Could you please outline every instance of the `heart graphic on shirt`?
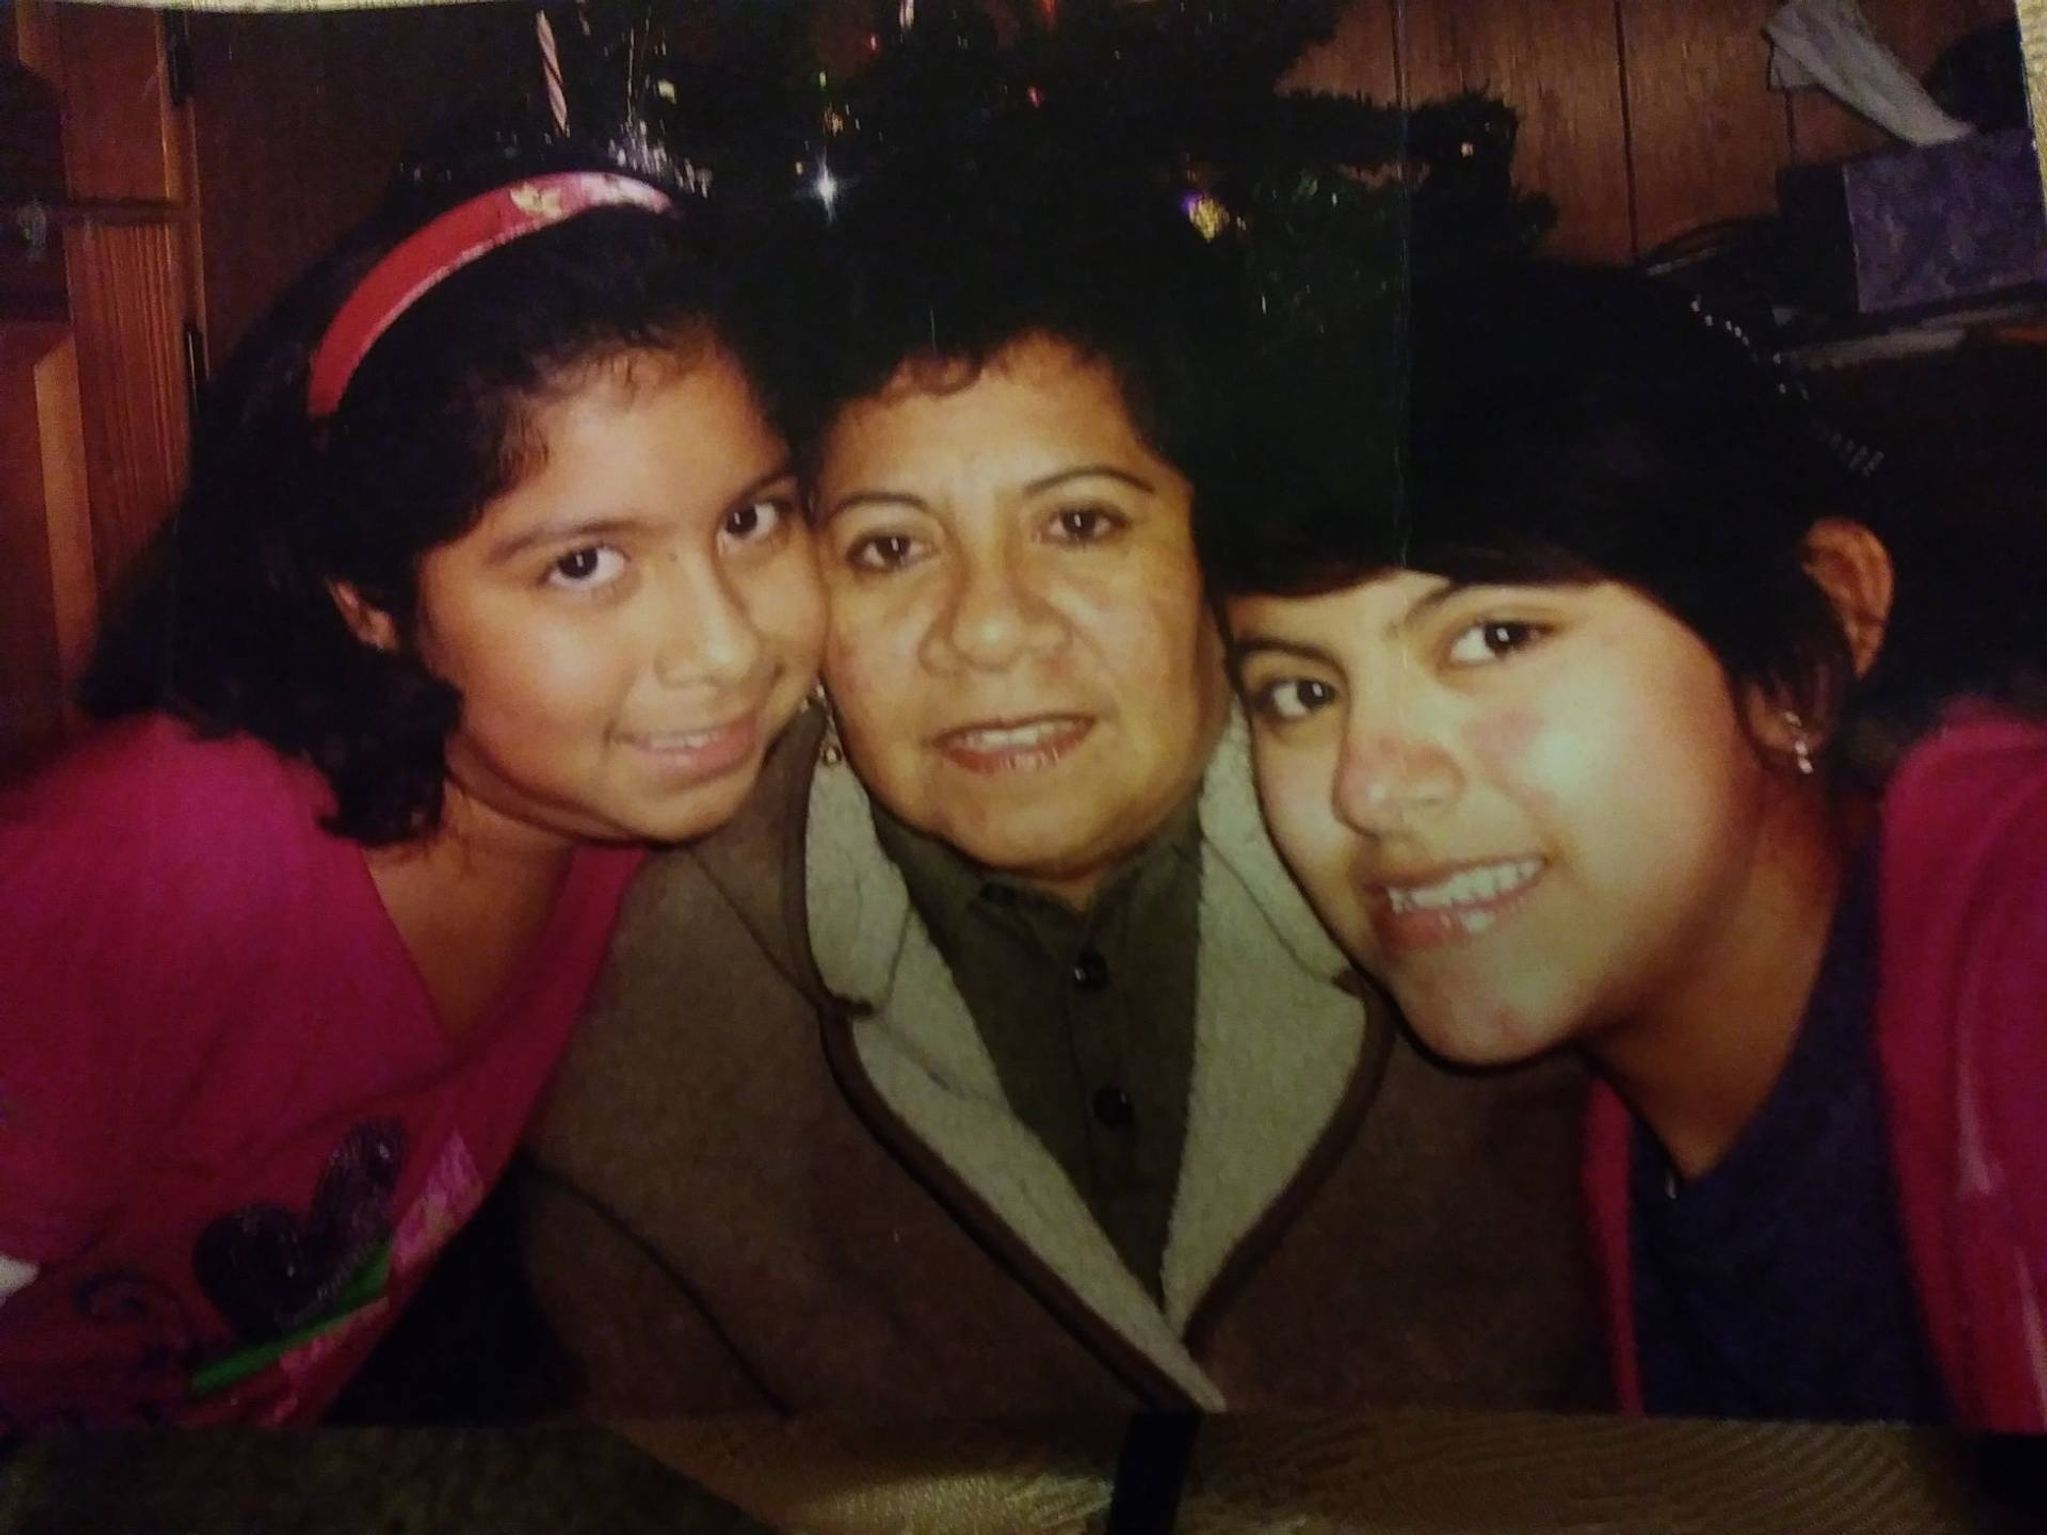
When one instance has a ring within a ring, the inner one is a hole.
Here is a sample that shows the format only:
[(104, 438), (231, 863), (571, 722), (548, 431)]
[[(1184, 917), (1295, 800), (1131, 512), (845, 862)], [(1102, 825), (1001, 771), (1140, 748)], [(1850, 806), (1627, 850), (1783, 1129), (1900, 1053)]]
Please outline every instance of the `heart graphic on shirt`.
[(193, 1250), (194, 1270), (203, 1293), (234, 1327), (242, 1342), (259, 1342), (282, 1337), (319, 1319), (362, 1265), (391, 1236), (391, 1200), (397, 1186), (405, 1148), (404, 1128), (395, 1121), (379, 1120), (356, 1126), (332, 1153), (316, 1187), (310, 1210), (303, 1216), (275, 1204), (251, 1204), (213, 1221), (201, 1231)]

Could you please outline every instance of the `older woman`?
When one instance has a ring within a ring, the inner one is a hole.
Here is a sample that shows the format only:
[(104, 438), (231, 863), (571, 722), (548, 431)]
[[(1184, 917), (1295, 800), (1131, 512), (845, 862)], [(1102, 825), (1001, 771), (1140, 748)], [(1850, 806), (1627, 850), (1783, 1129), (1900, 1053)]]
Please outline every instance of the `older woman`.
[(1399, 1042), (1387, 1006), (1360, 987), (1288, 879), (1261, 830), (1191, 539), (1190, 510), (1219, 431), (1221, 289), (1197, 235), (1162, 197), (1025, 156), (959, 176), (918, 166), (860, 187), (832, 232), (837, 315), (813, 442), (811, 492), (832, 608), (825, 673), (831, 699), (778, 755), (751, 810), (723, 838), (657, 859), (632, 896), (598, 1003), (538, 1136), (527, 1245), (542, 1300), (586, 1372), (593, 1409), (646, 1414), (745, 1407), (960, 1414), (1148, 1406), (1341, 1407), (1393, 1402), (1584, 1406), (1603, 1399), (1564, 1154), (1576, 1080), (1551, 1072), (1486, 1083), (1444, 1074)]

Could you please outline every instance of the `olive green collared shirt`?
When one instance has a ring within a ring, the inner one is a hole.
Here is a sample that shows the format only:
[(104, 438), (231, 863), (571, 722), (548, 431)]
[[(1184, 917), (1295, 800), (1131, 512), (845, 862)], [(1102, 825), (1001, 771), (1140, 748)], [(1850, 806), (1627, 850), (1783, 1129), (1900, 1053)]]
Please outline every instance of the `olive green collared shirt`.
[(1201, 857), (1197, 802), (1191, 798), (1147, 845), (1101, 887), (1087, 911), (1076, 911), (1024, 882), (978, 868), (947, 844), (902, 824), (876, 804), (873, 817), (881, 846), (901, 871), (913, 904), (943, 957), (994, 1063), (1009, 1106), (1057, 1160), (1134, 1276), (1160, 1299), (1162, 1260), (1185, 1138), (1193, 1055)]

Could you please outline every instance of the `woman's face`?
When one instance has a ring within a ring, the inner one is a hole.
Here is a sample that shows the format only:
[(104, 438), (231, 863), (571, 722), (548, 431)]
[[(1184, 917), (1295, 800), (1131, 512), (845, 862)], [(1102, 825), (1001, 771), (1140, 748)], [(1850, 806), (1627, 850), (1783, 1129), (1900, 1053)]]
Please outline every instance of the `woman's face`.
[(822, 596), (784, 445), (760, 414), (742, 367), (721, 349), (685, 361), (641, 356), (602, 368), (536, 413), (539, 466), (488, 505), (470, 531), (422, 560), (415, 642), (425, 664), (462, 693), (462, 719), (446, 750), (453, 801), (506, 829), (554, 840), (683, 840), (716, 828), (736, 811), (757, 777), (765, 749), (800, 704), (814, 677), (823, 629)]
[(1051, 339), (1013, 343), (963, 388), (930, 392), (902, 382), (843, 411), (826, 441), (818, 489), (820, 557), (831, 604), (824, 670), (849, 755), (873, 793), (901, 820), (946, 841), (978, 864), (1032, 880), (1075, 904), (1159, 828), (1199, 781), (1226, 714), (1227, 686), (1191, 543), (1189, 484), (1136, 434), (1110, 369)]
[(1237, 678), (1252, 718), (1260, 796), (1277, 844), (1323, 919), (1361, 967), (1387, 982), (1419, 1037), (1445, 1057), (1474, 1064), (1512, 1062), (1680, 1003), (1729, 974), (1730, 955), (1758, 920), (1758, 876), (1773, 853), (1781, 780), (1754, 746), (1717, 659), (1692, 632), (1633, 589), (1610, 583), (1570, 586), (1462, 586), (1433, 575), (1399, 571), (1325, 596), (1244, 598), (1228, 605)]

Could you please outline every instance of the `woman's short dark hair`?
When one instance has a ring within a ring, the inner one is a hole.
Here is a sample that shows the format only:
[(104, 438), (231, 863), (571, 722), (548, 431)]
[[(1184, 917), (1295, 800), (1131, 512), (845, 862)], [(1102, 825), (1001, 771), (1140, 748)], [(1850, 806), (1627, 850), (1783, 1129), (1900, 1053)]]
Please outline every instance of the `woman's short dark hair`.
[[(384, 252), (439, 212), (517, 174), (501, 164), (489, 180), (432, 186), (403, 183), (384, 212), (291, 289), (231, 359), (202, 413), (187, 493), (145, 561), (132, 601), (104, 634), (81, 695), (98, 716), (164, 709), (209, 734), (246, 732), (322, 771), (335, 795), (331, 828), (371, 846), (417, 837), (439, 823), (446, 745), (462, 707), (455, 689), (429, 672), (414, 650), (420, 558), (471, 528), (485, 504), (528, 474), (544, 447), (534, 434), (535, 410), (606, 363), (644, 351), (689, 356), (715, 342), (745, 350), (743, 332), (708, 259), (699, 209), (678, 217), (631, 208), (598, 208), (510, 242), (444, 279), (399, 318), (365, 355), (332, 417), (314, 424), (306, 412), (307, 362), (337, 307)], [(333, 600), (335, 586), (346, 585), (395, 622), (402, 642), (390, 652), (370, 647), (353, 634)]]
[[(1692, 629), (1719, 660), (1732, 685), (1760, 684), (1824, 730), (1838, 723), (1853, 673), (1842, 629), (1825, 594), (1805, 570), (1802, 540), (1818, 518), (1842, 515), (1881, 530), (1888, 519), (1882, 486), (1851, 466), (1852, 451), (1820, 426), (1797, 387), (1736, 325), (1695, 308), (1687, 295), (1625, 272), (1529, 263), (1446, 287), (1417, 286), (1410, 315), (1403, 449), (1367, 467), (1348, 455), (1342, 403), (1317, 415), (1317, 429), (1245, 449), (1264, 494), (1212, 499), (1196, 526), (1205, 567), (1216, 594), (1306, 594), (1337, 589), (1399, 567), (1471, 582), (1626, 582)], [(1342, 357), (1325, 349), (1297, 369), (1298, 387), (1327, 401), (1395, 399), (1371, 371), (1347, 372)]]
[(1198, 451), (1209, 438), (1217, 355), (1227, 342), (1231, 312), (1219, 251), (1208, 247), (1181, 208), (1183, 192), (1136, 165), (1025, 123), (982, 135), (956, 155), (907, 154), (848, 179), (819, 238), (813, 342), (786, 392), (801, 404), (801, 434), (814, 452), (845, 405), (880, 394), (896, 379), (942, 391), (965, 385), (1011, 344), (1037, 335), (1055, 339), (1110, 368), (1135, 429), (1151, 449), (1198, 483)]

